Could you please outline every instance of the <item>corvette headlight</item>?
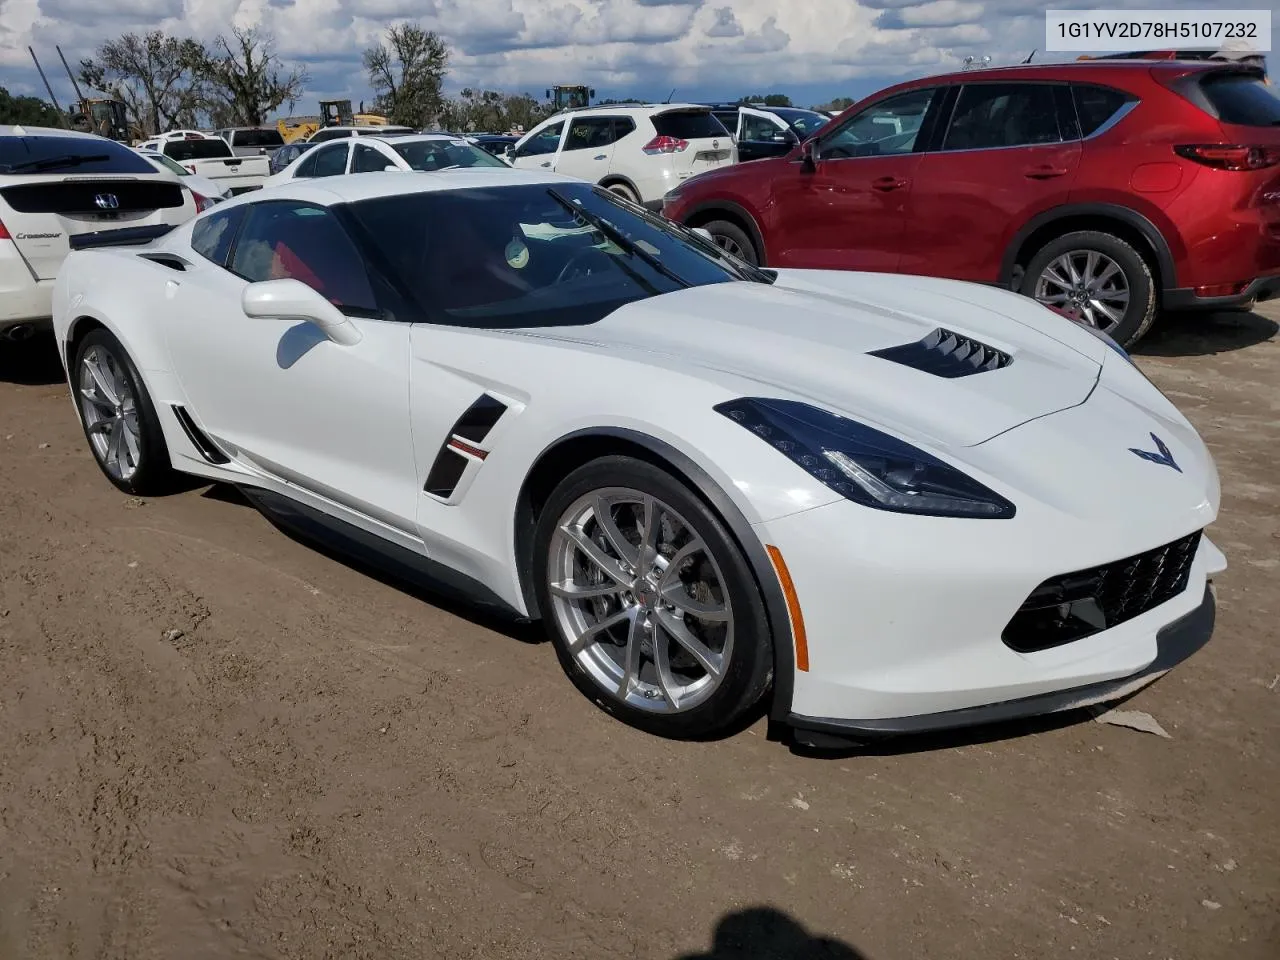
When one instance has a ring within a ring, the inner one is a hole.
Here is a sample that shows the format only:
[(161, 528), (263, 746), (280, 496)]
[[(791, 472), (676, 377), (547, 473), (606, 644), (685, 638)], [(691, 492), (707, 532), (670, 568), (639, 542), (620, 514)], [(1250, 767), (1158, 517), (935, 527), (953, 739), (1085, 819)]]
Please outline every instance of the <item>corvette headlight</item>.
[(895, 512), (942, 517), (1005, 519), (1015, 516), (1015, 506), (994, 491), (941, 460), (901, 440), (867, 426), (801, 402), (766, 398), (743, 398), (718, 404), (714, 409), (760, 437), (822, 483), (848, 499), (868, 507)]

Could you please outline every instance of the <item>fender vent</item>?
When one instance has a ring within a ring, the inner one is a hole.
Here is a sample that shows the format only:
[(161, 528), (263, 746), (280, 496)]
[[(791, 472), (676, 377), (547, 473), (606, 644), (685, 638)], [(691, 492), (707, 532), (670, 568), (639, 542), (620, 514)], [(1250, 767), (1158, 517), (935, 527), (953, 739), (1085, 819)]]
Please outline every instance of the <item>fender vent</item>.
[(183, 430), (202, 457), (209, 463), (217, 465), (227, 464), (231, 461), (196, 424), (184, 407), (179, 405), (172, 405), (173, 412)]
[(482, 394), (459, 417), (439, 450), (428, 475), (424, 488), (425, 492), (445, 500), (451, 498), (469, 463), (473, 461), (483, 462), (490, 452), (481, 445), (508, 407), (505, 403), (488, 394)]
[(1013, 358), (1006, 353), (972, 339), (938, 327), (919, 341), (871, 352), (872, 355), (940, 377), (956, 378), (1004, 368), (1012, 364)]

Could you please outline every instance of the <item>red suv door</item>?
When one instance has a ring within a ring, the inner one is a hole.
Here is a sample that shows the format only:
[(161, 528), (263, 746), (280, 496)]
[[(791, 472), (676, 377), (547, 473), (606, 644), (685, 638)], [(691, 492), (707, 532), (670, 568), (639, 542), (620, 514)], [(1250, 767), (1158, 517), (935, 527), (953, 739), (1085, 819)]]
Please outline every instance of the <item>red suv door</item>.
[(801, 162), (791, 162), (773, 184), (774, 204), (769, 242), (769, 263), (774, 266), (890, 272), (897, 270), (902, 251), (907, 204), (922, 157), (916, 150), (927, 134), (938, 87), (915, 89), (887, 98), (852, 115), (817, 144), (811, 169)]
[(979, 81), (964, 83), (959, 89), (949, 123), (936, 151), (923, 154), (907, 204), (901, 272), (985, 282), (997, 282), (1005, 249), (1019, 229), (1037, 214), (1066, 202), (1080, 165), (1081, 145), (1070, 117), (1062, 113), (1072, 109), (1066, 84)]

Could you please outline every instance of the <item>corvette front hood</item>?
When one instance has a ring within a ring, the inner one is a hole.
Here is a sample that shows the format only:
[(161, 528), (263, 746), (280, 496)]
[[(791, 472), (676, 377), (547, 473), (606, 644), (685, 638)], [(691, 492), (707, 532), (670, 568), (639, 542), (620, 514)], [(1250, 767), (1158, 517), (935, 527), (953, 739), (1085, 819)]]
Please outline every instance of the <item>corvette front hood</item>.
[[(525, 335), (567, 340), (620, 354), (643, 351), (654, 364), (711, 371), (732, 390), (804, 399), (896, 431), (945, 446), (973, 446), (1025, 422), (1084, 402), (1097, 382), (1101, 363), (1086, 352), (1096, 341), (1071, 346), (1016, 318), (1020, 298), (1008, 297), (1010, 309), (1001, 313), (952, 293), (972, 295), (973, 285), (939, 283), (922, 288), (889, 276), (815, 274), (805, 271), (783, 271), (777, 284), (729, 283), (693, 288), (629, 304), (592, 326), (530, 332)], [(1013, 361), (1001, 368), (949, 379), (869, 353), (919, 341), (940, 327), (1005, 352)], [(1024, 301), (1035, 319), (1058, 319), (1031, 301)]]

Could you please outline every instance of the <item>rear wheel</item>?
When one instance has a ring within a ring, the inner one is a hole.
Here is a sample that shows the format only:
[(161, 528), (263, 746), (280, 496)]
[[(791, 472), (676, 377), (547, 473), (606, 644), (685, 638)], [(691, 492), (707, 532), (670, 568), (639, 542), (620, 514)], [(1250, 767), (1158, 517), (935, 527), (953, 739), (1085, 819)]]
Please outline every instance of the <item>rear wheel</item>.
[(535, 542), (534, 573), (538, 602), (563, 669), (579, 690), (609, 713), (638, 728), (673, 738), (703, 738), (723, 732), (760, 702), (772, 677), (772, 645), (763, 602), (745, 558), (719, 519), (681, 481), (652, 464), (620, 455), (595, 460), (570, 474), (554, 491), (540, 515)]
[(750, 238), (744, 230), (732, 222), (721, 220), (714, 220), (703, 225), (716, 244), (730, 254), (754, 266), (761, 266), (761, 258)]
[(137, 495), (147, 495), (166, 492), (176, 480), (160, 423), (141, 377), (119, 340), (106, 329), (97, 329), (86, 335), (77, 348), (71, 372), (71, 384), (76, 397), (86, 438), (100, 469), (119, 490)]
[(1123, 346), (1130, 346), (1145, 334), (1155, 320), (1158, 300), (1156, 286), (1149, 264), (1130, 244), (1112, 234), (1099, 231), (1079, 231), (1064, 235), (1048, 243), (1033, 256), (1027, 266), (1021, 292), (1064, 312), (1077, 321), (1100, 329)]
[(627, 200), (635, 204), (640, 204), (640, 199), (636, 192), (624, 183), (618, 182), (613, 182), (606, 185), (606, 189), (610, 192)]

